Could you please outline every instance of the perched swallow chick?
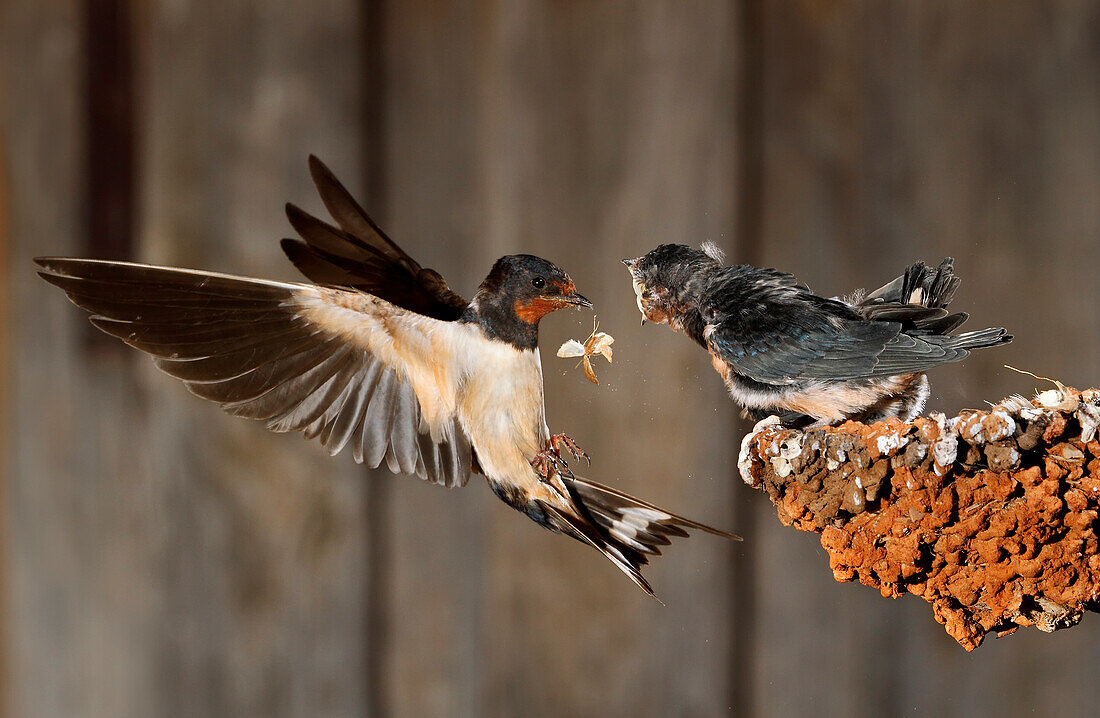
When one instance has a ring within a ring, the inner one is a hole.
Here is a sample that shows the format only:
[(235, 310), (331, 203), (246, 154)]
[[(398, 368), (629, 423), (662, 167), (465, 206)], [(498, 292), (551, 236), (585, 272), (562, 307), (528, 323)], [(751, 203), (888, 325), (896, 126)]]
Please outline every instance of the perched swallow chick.
[(664, 545), (694, 529), (735, 537), (569, 473), (557, 449), (580, 450), (564, 435), (551, 436), (546, 424), (538, 335), (539, 320), (561, 307), (591, 307), (562, 268), (530, 254), (499, 258), (470, 302), (453, 292), (438, 273), (421, 267), (380, 230), (327, 168), (311, 156), (310, 171), (336, 227), (288, 204), (287, 217), (302, 239), (283, 239), (283, 251), (313, 284), (270, 281), (202, 271), (89, 259), (39, 258), (40, 276), (64, 290), (75, 304), (91, 312), (94, 326), (149, 354), (160, 369), (184, 381), (189, 391), (215, 402), (231, 414), (261, 420), (277, 433), (295, 430), (320, 441), (332, 455), (350, 444), (355, 460), (376, 467), (384, 461), (392, 472), (411, 474), (448, 487), (465, 485), (473, 473), (483, 473), (496, 496), (543, 526), (595, 547), (651, 596), (653, 592), (639, 570)]
[(964, 313), (949, 313), (946, 309), (959, 283), (948, 257), (936, 270), (916, 261), (902, 275), (869, 295), (861, 291), (843, 300), (820, 297), (787, 273), (745, 265), (723, 266), (721, 253), (711, 245), (701, 250), (682, 245), (664, 244), (637, 259), (623, 260), (630, 270), (642, 320), (666, 324), (706, 348), (732, 397), (757, 419), (776, 413), (787, 424), (829, 424), (851, 419), (870, 422), (896, 416), (906, 422), (920, 413), (929, 394), (926, 369), (965, 358), (972, 349), (1005, 344), (1013, 338), (1001, 327), (951, 335), (969, 316)]

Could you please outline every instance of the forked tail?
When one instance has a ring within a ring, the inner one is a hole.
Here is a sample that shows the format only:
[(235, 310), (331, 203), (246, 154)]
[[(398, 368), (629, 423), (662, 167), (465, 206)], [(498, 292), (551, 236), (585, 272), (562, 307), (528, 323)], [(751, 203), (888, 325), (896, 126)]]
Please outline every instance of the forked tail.
[(734, 540), (741, 540), (741, 537), (674, 514), (651, 504), (601, 484), (574, 477), (564, 481), (572, 493), (579, 510), (578, 515), (570, 515), (540, 501), (552, 527), (598, 549), (643, 590), (652, 597), (656, 597), (649, 583), (641, 574), (641, 568), (649, 563), (649, 557), (660, 555), (662, 546), (670, 545), (672, 538), (687, 537), (690, 530), (698, 530)]

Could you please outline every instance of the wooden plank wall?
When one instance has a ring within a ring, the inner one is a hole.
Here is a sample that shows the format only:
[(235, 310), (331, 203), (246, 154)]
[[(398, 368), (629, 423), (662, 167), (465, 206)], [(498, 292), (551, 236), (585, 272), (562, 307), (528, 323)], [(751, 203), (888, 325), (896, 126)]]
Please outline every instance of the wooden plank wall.
[(934, 374), (934, 403), (949, 411), (1037, 384), (999, 368), (1006, 362), (1084, 386), (1100, 377), (1100, 291), (1093, 277), (1100, 258), (1100, 5), (1085, 0), (954, 3), (858, 2), (474, 2), (334, 0), (272, 4), (245, 0), (132, 4), (134, 252), (142, 260), (293, 279), (277, 248), (286, 199), (318, 212), (304, 161), (310, 151), (323, 157), (406, 249), (470, 294), (497, 255), (528, 250), (565, 265), (616, 338), (616, 364), (601, 364), (598, 389), (552, 350), (591, 329), (589, 313), (550, 316), (542, 328), (550, 428), (570, 432), (595, 458), (588, 475), (692, 516), (747, 533), (744, 545), (700, 537), (673, 547), (648, 572), (667, 607), (650, 602), (594, 552), (535, 528), (478, 484), (453, 492), (326, 457), (315, 445), (222, 416), (129, 352), (88, 344), (82, 316), (29, 270), (34, 254), (87, 252), (90, 221), (85, 58), (96, 51), (78, 0), (0, 4), (0, 166), (10, 188), (10, 239), (0, 230), (11, 311), (5, 405), (3, 602), (3, 707), (9, 716), (222, 716), (899, 715), (1085, 715), (1097, 701), (1097, 620), (1057, 636), (1019, 635), (964, 655), (915, 600), (888, 601), (862, 587), (834, 583), (815, 537), (780, 528), (768, 503), (735, 480), (734, 457), (742, 426), (703, 353), (663, 328), (640, 327), (620, 260), (666, 241), (719, 241), (735, 258), (783, 267), (828, 294), (886, 281), (912, 259), (955, 255), (973, 325), (1011, 324), (1017, 343)]
[[(11, 329), (11, 310), (12, 302), (7, 281), (0, 281), (0, 458), (12, 455), (8, 413), (11, 369), (10, 355), (13, 333)], [(0, 132), (0, 277), (10, 277), (10, 219), (8, 177), (4, 135)], [(7, 646), (10, 640), (8, 618), (9, 575), (5, 552), (0, 557), (0, 646)], [(6, 521), (7, 511), (7, 491), (13, 476), (8, 461), (0, 460), (0, 544), (7, 545), (8, 533)], [(8, 681), (10, 677), (7, 652), (0, 648), (0, 697), (8, 695)], [(0, 716), (7, 716), (6, 711), (0, 698)]]
[[(17, 716), (202, 716), (364, 715), (367, 643), (362, 639), (367, 550), (363, 476), (349, 459), (332, 461), (296, 436), (274, 436), (203, 405), (126, 348), (87, 345), (84, 318), (33, 275), (30, 258), (42, 253), (87, 253), (85, 225), (96, 210), (85, 201), (81, 63), (90, 48), (82, 45), (81, 9), (74, 1), (3, 5), (4, 125), (12, 170), (14, 341), (12, 475), (8, 507), (11, 623), (9, 715)], [(359, 170), (358, 4), (336, 0), (267, 7), (245, 2), (143, 5), (135, 20), (135, 83), (141, 109), (137, 134), (139, 259), (289, 278), (275, 242), (287, 231), (281, 205), (289, 198), (318, 211), (305, 164), (306, 149), (328, 156), (347, 153), (352, 174)]]

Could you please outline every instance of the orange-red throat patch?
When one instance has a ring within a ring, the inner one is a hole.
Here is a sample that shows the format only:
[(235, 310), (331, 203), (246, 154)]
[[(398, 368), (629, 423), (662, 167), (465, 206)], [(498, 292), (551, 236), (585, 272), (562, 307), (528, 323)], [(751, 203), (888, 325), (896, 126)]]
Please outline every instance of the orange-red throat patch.
[(564, 296), (572, 294), (576, 291), (575, 284), (571, 279), (565, 282), (552, 281), (548, 283), (559, 288), (562, 294), (558, 296), (540, 296), (528, 301), (517, 301), (514, 306), (516, 316), (525, 322), (533, 324), (548, 314), (569, 305)]
[(559, 298), (542, 297), (538, 297), (529, 301), (517, 301), (514, 306), (516, 314), (522, 321), (533, 324), (537, 322), (546, 315), (555, 311), (563, 307), (566, 303)]

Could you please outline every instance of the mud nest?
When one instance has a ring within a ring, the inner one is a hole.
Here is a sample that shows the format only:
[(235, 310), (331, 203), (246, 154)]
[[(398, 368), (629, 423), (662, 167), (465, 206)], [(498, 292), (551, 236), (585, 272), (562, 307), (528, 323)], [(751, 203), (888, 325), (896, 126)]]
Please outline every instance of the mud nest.
[(1059, 385), (1030, 400), (1013, 395), (986, 411), (967, 410), (950, 419), (936, 412), (907, 424), (894, 419), (869, 425), (851, 422), (835, 427), (806, 430), (786, 429), (773, 417), (760, 422), (742, 442), (739, 469), (745, 483), (768, 492), (784, 524), (819, 533), (836, 581), (857, 580), (894, 599), (909, 592), (931, 603), (935, 617), (967, 651), (978, 647), (989, 632), (1007, 635), (1026, 625), (1049, 631), (1075, 626), (1086, 610), (1096, 610), (1100, 593), (1100, 557), (1097, 534), (1100, 505), (1100, 390), (1079, 391)]

